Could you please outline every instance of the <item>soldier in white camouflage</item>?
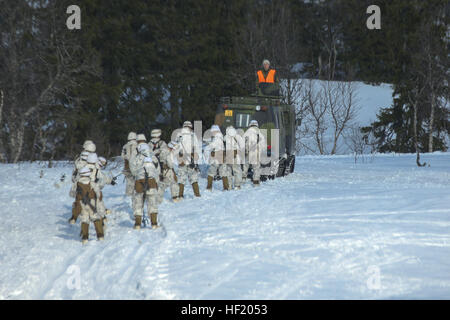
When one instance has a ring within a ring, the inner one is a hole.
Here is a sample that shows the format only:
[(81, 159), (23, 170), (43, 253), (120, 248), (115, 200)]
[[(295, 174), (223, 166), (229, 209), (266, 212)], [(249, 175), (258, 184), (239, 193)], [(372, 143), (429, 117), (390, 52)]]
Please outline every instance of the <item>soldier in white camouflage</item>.
[(71, 197), (75, 197), (75, 191), (76, 185), (75, 181), (77, 180), (79, 170), (86, 165), (86, 161), (87, 157), (90, 153), (95, 153), (96, 149), (96, 147), (94, 143), (90, 140), (86, 140), (83, 145), (83, 149), (80, 155), (74, 162), (74, 169), (72, 173), (72, 182), (73, 184), (69, 194)]
[(79, 176), (79, 170), (84, 167), (87, 163), (87, 159), (90, 153), (90, 152), (83, 150), (78, 158), (75, 160), (74, 165), (74, 169), (72, 173), (72, 187), (69, 193), (70, 197), (75, 197), (76, 189), (76, 181), (78, 180)]
[(115, 185), (116, 183), (115, 179), (110, 171), (105, 171), (105, 168), (107, 164), (107, 160), (103, 157), (98, 157), (98, 167), (96, 176), (96, 180), (95, 180), (99, 186), (101, 193), (99, 200), (99, 207), (101, 208), (100, 212), (102, 215), (103, 223), (105, 224), (107, 219), (106, 215), (110, 213), (110, 210), (106, 209), (106, 207), (103, 200), (103, 189), (107, 184), (111, 185)]
[(89, 232), (89, 223), (93, 222), (94, 224), (98, 240), (104, 240), (104, 232), (101, 217), (98, 213), (97, 207), (98, 199), (100, 196), (101, 191), (97, 183), (93, 179), (92, 171), (90, 167), (87, 166), (80, 169), (80, 177), (77, 183), (77, 198), (80, 198), (81, 214), (80, 212), (81, 224), (81, 229), (82, 243), (84, 244), (88, 242)]
[(106, 209), (104, 205), (102, 189), (108, 180), (108, 177), (101, 170), (101, 166), (99, 162), (99, 159), (96, 153), (91, 153), (88, 157), (86, 167), (91, 170), (91, 181), (93, 181), (99, 189), (98, 197), (96, 199), (96, 212), (103, 222), (105, 218), (106, 214)]
[(219, 125), (213, 125), (210, 130), (211, 137), (205, 137), (207, 145), (205, 152), (207, 153), (206, 158), (209, 158), (208, 164), (209, 164), (208, 170), (207, 185), (207, 190), (212, 192), (213, 182), (216, 175), (220, 176), (222, 178), (223, 186), (224, 191), (229, 189), (229, 183), (228, 178), (226, 174), (226, 166), (224, 163), (224, 143), (223, 136), (220, 129)]
[(176, 141), (172, 141), (161, 151), (159, 159), (162, 169), (162, 177), (161, 181), (159, 185), (159, 190), (160, 200), (161, 202), (164, 195), (166, 189), (169, 188), (173, 202), (179, 202), (179, 188), (177, 176), (174, 169), (176, 161), (176, 154), (178, 145)]
[(70, 197), (75, 198), (75, 200), (72, 205), (72, 215), (68, 222), (71, 224), (75, 224), (78, 217), (81, 212), (81, 208), (79, 199), (77, 199), (76, 189), (77, 187), (77, 183), (80, 177), (79, 172), (83, 167), (87, 165), (87, 160), (88, 156), (96, 151), (96, 147), (94, 143), (90, 140), (86, 140), (83, 145), (83, 150), (78, 158), (75, 160), (74, 165), (75, 167), (72, 174), (72, 185), (69, 194)]
[(185, 121), (182, 128), (181, 133), (178, 137), (177, 141), (179, 144), (178, 164), (179, 164), (178, 176), (179, 190), (179, 198), (184, 199), (184, 187), (187, 181), (191, 184), (196, 197), (200, 197), (200, 193), (198, 183), (199, 169), (197, 163), (199, 159), (201, 151), (201, 147), (199, 142), (193, 131), (193, 127), (191, 121)]
[(162, 133), (161, 129), (153, 129), (151, 132), (151, 139), (148, 144), (150, 149), (151, 154), (157, 158), (160, 166), (161, 166), (161, 171), (160, 180), (161, 182), (158, 189), (159, 201), (159, 203), (162, 203), (164, 196), (164, 192), (165, 188), (160, 188), (163, 183), (163, 171), (161, 159), (161, 153), (163, 153), (167, 148), (167, 144), (161, 139), (161, 135)]
[(148, 144), (143, 143), (138, 146), (138, 153), (130, 164), (130, 168), (135, 180), (134, 204), (133, 209), (134, 210), (135, 222), (134, 229), (140, 229), (144, 212), (144, 206), (147, 202), (148, 213), (150, 217), (152, 228), (157, 228), (158, 201), (158, 187), (161, 170), (159, 163), (155, 156), (152, 156)]
[[(131, 158), (130, 156), (130, 164), (136, 160), (134, 159), (138, 156), (139, 152), (139, 149), (140, 145), (145, 144), (147, 145), (147, 140), (144, 134), (137, 134), (136, 139), (136, 146), (133, 154)], [(135, 210), (135, 204), (134, 202), (136, 198), (134, 195), (135, 193), (135, 186), (136, 184), (134, 176), (133, 178), (133, 182), (134, 180), (133, 187), (133, 196), (131, 197), (132, 201), (132, 208), (134, 212)]]
[(134, 191), (134, 186), (135, 182), (131, 173), (129, 166), (131, 159), (136, 155), (137, 151), (137, 143), (136, 138), (137, 136), (135, 132), (130, 132), (128, 135), (128, 143), (123, 146), (121, 155), (124, 161), (124, 166), (123, 173), (125, 177), (126, 183), (126, 196), (132, 196)]
[(261, 158), (262, 154), (265, 150), (264, 147), (266, 144), (264, 135), (260, 131), (258, 123), (256, 120), (251, 120), (249, 129), (245, 132), (244, 136), (246, 155), (246, 161), (244, 165), (243, 176), (247, 178), (249, 168), (251, 165), (253, 172), (253, 176), (252, 180), (254, 185), (259, 185), (260, 181), (261, 167)]
[(167, 148), (167, 144), (161, 138), (162, 133), (161, 129), (153, 129), (151, 132), (151, 139), (149, 143), (148, 144), (150, 148), (151, 153), (159, 158), (160, 154), (163, 150)]
[(233, 183), (234, 182), (234, 189), (240, 189), (242, 181), (242, 171), (241, 164), (243, 164), (244, 141), (242, 137), (238, 134), (236, 130), (233, 126), (229, 126), (226, 130), (226, 134), (224, 138), (225, 146), (226, 150), (224, 175), (228, 176), (229, 182), (229, 189), (232, 189)]

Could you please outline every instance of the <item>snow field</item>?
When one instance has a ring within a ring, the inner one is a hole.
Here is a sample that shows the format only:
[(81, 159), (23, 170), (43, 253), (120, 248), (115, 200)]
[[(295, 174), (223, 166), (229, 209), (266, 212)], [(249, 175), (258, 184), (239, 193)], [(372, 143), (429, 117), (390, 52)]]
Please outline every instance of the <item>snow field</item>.
[[(113, 212), (108, 217), (105, 241), (97, 242), (93, 225), (90, 230), (90, 242), (85, 246), (81, 246), (79, 222), (74, 226), (68, 224), (72, 200), (68, 195), (70, 185), (67, 181), (60, 187), (55, 186), (64, 172), (70, 181), (71, 166), (58, 163), (56, 168), (49, 169), (40, 164), (0, 165), (0, 299), (361, 299), (450, 298), (450, 153), (423, 154), (422, 160), (430, 163), (432, 167), (420, 168), (415, 166), (414, 155), (375, 155), (355, 164), (352, 156), (317, 157), (313, 156), (297, 157), (295, 174), (254, 187), (248, 182), (240, 191), (223, 192), (220, 180), (215, 182), (213, 192), (207, 192), (205, 178), (200, 180), (201, 198), (194, 198), (190, 185), (186, 187), (186, 200), (176, 204), (170, 202), (168, 189), (158, 217), (164, 228), (133, 230), (133, 217), (129, 199), (124, 197), (124, 184), (120, 176), (118, 185), (104, 187), (104, 203)], [(39, 178), (40, 169), (45, 175)]]

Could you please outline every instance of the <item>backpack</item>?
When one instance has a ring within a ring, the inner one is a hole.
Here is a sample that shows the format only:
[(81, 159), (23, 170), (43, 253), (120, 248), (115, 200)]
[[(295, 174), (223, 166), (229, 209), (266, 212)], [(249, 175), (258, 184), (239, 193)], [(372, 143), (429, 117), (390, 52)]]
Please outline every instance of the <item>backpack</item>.
[(96, 199), (96, 195), (93, 189), (90, 184), (85, 184), (78, 182), (76, 191), (77, 197), (78, 200), (82, 201), (83, 204), (88, 205), (90, 204), (90, 200), (92, 199)]

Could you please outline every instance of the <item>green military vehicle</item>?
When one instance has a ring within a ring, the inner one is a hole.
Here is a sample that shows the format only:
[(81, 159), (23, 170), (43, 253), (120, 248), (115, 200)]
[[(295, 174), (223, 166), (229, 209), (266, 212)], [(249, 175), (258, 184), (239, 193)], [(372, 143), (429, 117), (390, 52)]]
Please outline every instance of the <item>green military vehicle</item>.
[(243, 97), (222, 97), (216, 111), (215, 124), (219, 125), (223, 133), (228, 126), (232, 126), (245, 132), (248, 128), (251, 120), (257, 120), (259, 125), (260, 129), (266, 129), (267, 152), (267, 156), (271, 158), (272, 144), (271, 129), (279, 129), (279, 157), (273, 161), (267, 158), (267, 163), (261, 163), (261, 180), (272, 179), (276, 177), (284, 176), (294, 171), (295, 161), (296, 128), (298, 124), (296, 119), (294, 106), (283, 104), (279, 96), (252, 95)]

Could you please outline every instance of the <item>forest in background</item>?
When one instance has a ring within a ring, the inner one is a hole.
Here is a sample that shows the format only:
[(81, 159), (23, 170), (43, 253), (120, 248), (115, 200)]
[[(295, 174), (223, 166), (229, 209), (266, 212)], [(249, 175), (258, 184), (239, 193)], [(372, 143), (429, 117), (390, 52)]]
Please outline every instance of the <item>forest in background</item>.
[[(377, 152), (429, 152), (448, 149), (449, 119), (449, 2), (444, 0), (381, 0), (376, 3), (381, 8), (382, 30), (367, 30), (367, 6), (375, 3), (364, 0), (224, 0), (134, 1), (78, 0), (74, 3), (65, 0), (0, 0), (0, 162), (73, 159), (80, 151), (85, 139), (96, 141), (98, 153), (110, 157), (118, 155), (129, 131), (144, 132), (148, 137), (152, 128), (162, 128), (164, 140), (186, 120), (202, 120), (205, 128), (213, 123), (216, 106), (220, 97), (252, 93), (255, 88), (255, 73), (266, 57), (290, 85), (300, 78), (347, 81), (361, 81), (372, 84), (391, 83), (394, 89), (394, 104), (381, 110), (376, 121), (371, 126), (357, 129), (363, 141), (369, 140)], [(81, 30), (68, 30), (66, 8), (73, 3), (81, 7)], [(296, 106), (301, 118), (314, 109), (306, 98), (303, 106)], [(294, 99), (287, 93), (287, 102), (297, 103), (303, 99)]]

